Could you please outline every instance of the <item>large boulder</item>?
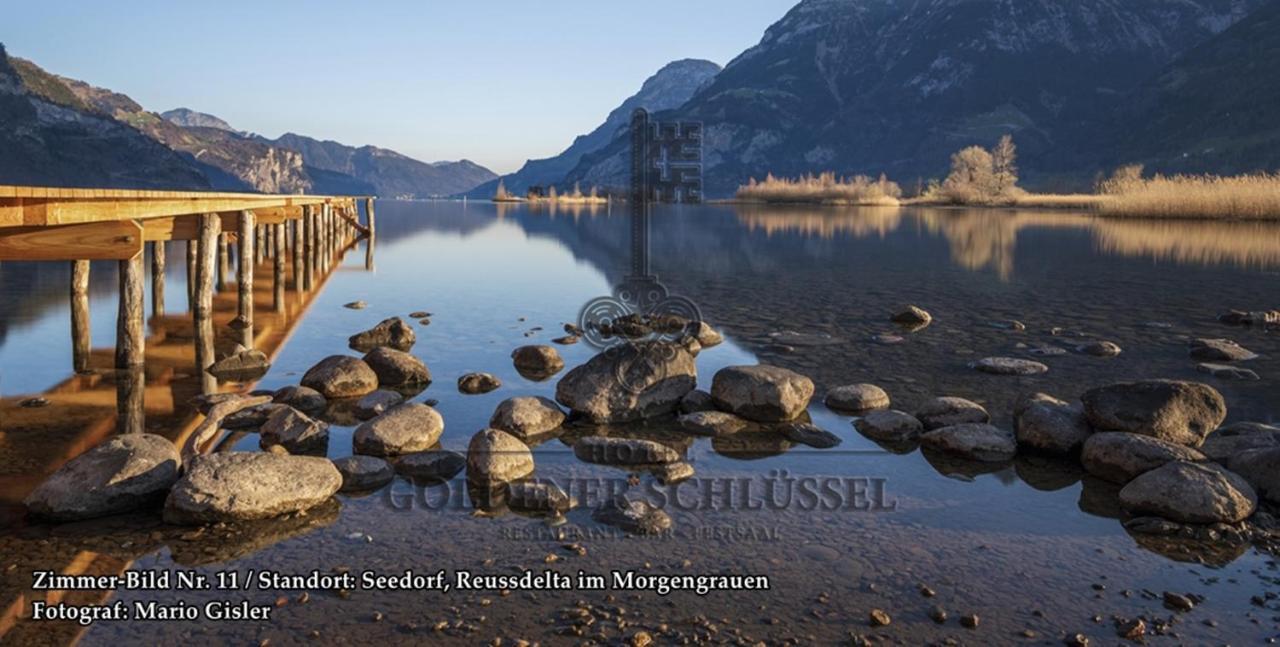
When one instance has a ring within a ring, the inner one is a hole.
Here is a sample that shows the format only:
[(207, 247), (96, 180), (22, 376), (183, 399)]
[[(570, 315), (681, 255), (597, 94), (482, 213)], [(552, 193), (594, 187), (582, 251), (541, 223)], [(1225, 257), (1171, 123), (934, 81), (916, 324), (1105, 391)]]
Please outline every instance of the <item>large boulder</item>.
[(557, 350), (553, 347), (545, 345), (529, 345), (516, 348), (512, 354), (513, 363), (518, 373), (525, 377), (535, 380), (545, 379), (557, 373), (564, 368), (564, 362)]
[(586, 363), (571, 370), (557, 384), (556, 401), (595, 423), (614, 423), (635, 421), (673, 412), (684, 396), (696, 387), (696, 364), (693, 356), (684, 346), (662, 341), (623, 343), (599, 353)]
[(24, 502), (30, 511), (38, 516), (65, 521), (93, 518), (125, 512), (158, 503), (178, 478), (181, 459), (177, 447), (164, 437), (151, 434), (127, 434), (114, 437), (67, 462), (29, 494)]
[(1206, 460), (1203, 454), (1194, 449), (1143, 435), (1121, 432), (1100, 432), (1089, 436), (1082, 445), (1081, 461), (1087, 472), (1102, 479), (1116, 483), (1124, 484), (1144, 473), (1175, 461), (1197, 462)]
[(719, 408), (749, 420), (760, 422), (778, 422), (794, 420), (805, 411), (814, 393), (814, 384), (809, 378), (784, 368), (765, 365), (726, 367), (717, 372), (713, 379), (711, 394)]
[(360, 352), (367, 352), (379, 346), (384, 346), (407, 352), (416, 342), (416, 334), (411, 326), (399, 317), (392, 317), (381, 322), (371, 329), (352, 335), (349, 339), (349, 347)]
[(680, 401), (678, 408), (678, 413), (685, 414), (700, 412), (716, 411), (714, 400), (710, 394), (705, 391), (695, 389), (686, 394)]
[(1084, 442), (1093, 432), (1081, 407), (1044, 394), (1038, 393), (1020, 401), (1015, 411), (1014, 422), (1015, 435), (1019, 445), (1041, 452), (1059, 455), (1072, 455), (1079, 452)]
[(385, 346), (380, 346), (370, 351), (362, 359), (373, 371), (377, 377), (379, 385), (383, 387), (398, 387), (431, 383), (431, 373), (423, 361), (409, 353)]
[(1137, 477), (1120, 491), (1121, 504), (1127, 512), (1133, 515), (1152, 515), (1184, 523), (1234, 523), (1242, 521), (1252, 515), (1257, 505), (1257, 494), (1244, 478), (1213, 463), (1172, 462)]
[(565, 414), (555, 402), (547, 398), (534, 396), (523, 396), (508, 399), (499, 404), (492, 415), (489, 426), (510, 433), (523, 441), (527, 441), (533, 438), (546, 435), (559, 428), (566, 418)]
[(573, 447), (576, 458), (586, 462), (611, 465), (649, 465), (671, 463), (681, 460), (680, 453), (668, 446), (654, 441), (639, 439), (631, 439), (590, 436), (578, 440)]
[(290, 407), (280, 406), (267, 420), (260, 429), (260, 446), (265, 449), (278, 445), (292, 454), (323, 454), (327, 450), (329, 438), (329, 429), (326, 423), (313, 419), (305, 414)]
[(480, 486), (492, 486), (507, 483), (530, 475), (534, 469), (534, 461), (528, 446), (511, 434), (500, 430), (489, 428), (477, 432), (472, 438), (469, 444), (466, 462), (468, 480)]
[(1012, 460), (1017, 453), (1017, 444), (1013, 433), (985, 423), (965, 423), (936, 429), (923, 434), (920, 438), (921, 446), (962, 458), (982, 462), (1002, 462)]
[(343, 355), (333, 355), (322, 360), (307, 371), (301, 380), (301, 384), (317, 391), (326, 398), (347, 398), (364, 396), (378, 388), (378, 378), (370, 366), (359, 358)]
[(435, 409), (425, 404), (413, 402), (399, 405), (390, 409), (385, 413), (360, 425), (353, 434), (354, 453), (378, 456), (392, 456), (427, 450), (437, 443), (444, 430), (444, 419)]
[(1101, 431), (1120, 431), (1140, 434), (1191, 447), (1198, 447), (1209, 433), (1216, 429), (1226, 417), (1227, 410), (1224, 398), (1215, 388), (1201, 383), (1167, 380), (1145, 381), (1118, 383), (1089, 390), (1082, 397), (1086, 414), (1094, 428)]
[(1256, 422), (1237, 422), (1220, 428), (1209, 435), (1201, 446), (1200, 451), (1213, 460), (1225, 464), (1231, 456), (1249, 450), (1280, 447), (1280, 427)]
[(313, 416), (322, 413), (327, 407), (327, 400), (318, 390), (303, 386), (286, 386), (274, 392), (272, 398), (275, 403), (287, 405)]
[(1273, 503), (1280, 503), (1280, 448), (1271, 448), (1247, 450), (1232, 456), (1227, 465), (1232, 471), (1240, 475), (1254, 488), (1258, 495)]
[(882, 409), (887, 409), (890, 405), (890, 398), (886, 391), (875, 384), (853, 384), (834, 387), (826, 393), (824, 403), (831, 409), (843, 412), (858, 412)]
[(198, 524), (265, 519), (310, 508), (326, 501), (343, 486), (342, 476), (332, 462), (325, 458), (285, 455), (257, 452), (230, 452), (196, 456), (190, 461), (185, 473), (172, 488), (165, 503), (164, 517), (167, 522), (178, 524)]
[(983, 406), (966, 399), (957, 397), (947, 396), (931, 399), (918, 408), (915, 414), (926, 430), (932, 430), (959, 424), (978, 424), (990, 422), (990, 416)]
[(382, 458), (370, 456), (352, 456), (332, 460), (342, 477), (341, 492), (366, 492), (380, 488), (394, 479), (395, 473), (390, 464)]

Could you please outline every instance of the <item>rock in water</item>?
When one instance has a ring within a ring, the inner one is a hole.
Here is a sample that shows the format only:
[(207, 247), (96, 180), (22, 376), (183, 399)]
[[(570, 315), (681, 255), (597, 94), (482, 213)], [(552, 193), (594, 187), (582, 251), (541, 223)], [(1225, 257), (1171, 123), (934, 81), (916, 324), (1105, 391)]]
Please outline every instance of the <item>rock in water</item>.
[(377, 377), (380, 386), (390, 388), (414, 385), (429, 384), (431, 380), (431, 374), (424, 362), (413, 355), (387, 346), (380, 346), (370, 351), (362, 359), (373, 371)]
[(1122, 351), (1121, 347), (1114, 343), (1109, 341), (1093, 341), (1075, 346), (1075, 352), (1098, 357), (1114, 357), (1120, 355)]
[(920, 438), (922, 446), (927, 447), (966, 459), (984, 462), (1001, 462), (1012, 460), (1016, 454), (1017, 448), (1016, 440), (1013, 433), (984, 423), (965, 423), (936, 429), (923, 434)]
[(848, 412), (857, 412), (888, 408), (890, 404), (890, 397), (881, 387), (871, 384), (853, 384), (836, 387), (827, 392), (824, 403), (833, 410)]
[(352, 335), (349, 339), (349, 347), (360, 352), (367, 352), (379, 346), (385, 346), (402, 351), (408, 351), (416, 342), (416, 335), (412, 327), (399, 317), (392, 317), (381, 322), (371, 329)]
[(932, 320), (932, 316), (926, 311), (914, 305), (909, 305), (891, 316), (891, 321), (900, 324), (911, 326), (919, 326), (928, 325)]
[(359, 399), (355, 404), (354, 415), (361, 420), (369, 420), (404, 402), (404, 396), (397, 392), (383, 389), (379, 389)]
[(501, 387), (502, 381), (497, 377), (488, 373), (473, 372), (462, 375), (458, 378), (457, 385), (459, 392), (472, 395), (487, 393)]
[(1199, 371), (1221, 379), (1244, 380), (1256, 381), (1262, 379), (1254, 370), (1234, 366), (1227, 364), (1203, 362), (1197, 365), (1197, 370)]
[(699, 320), (697, 331), (695, 337), (699, 344), (703, 348), (710, 348), (718, 345), (723, 342), (723, 335), (705, 322)]
[(388, 483), (393, 479), (395, 474), (390, 464), (381, 458), (370, 456), (351, 456), (346, 458), (334, 459), (333, 462), (342, 477), (341, 492), (365, 492), (380, 488)]
[(469, 481), (484, 486), (491, 486), (510, 482), (530, 475), (534, 469), (534, 461), (528, 446), (509, 433), (495, 429), (484, 429), (474, 435), (469, 444), (467, 458), (467, 477)]
[(1226, 339), (1214, 339), (1198, 338), (1189, 341), (1189, 354), (1191, 358), (1201, 361), (1212, 362), (1223, 362), (1244, 361), (1258, 358), (1257, 354), (1242, 347), (1234, 341)]
[(395, 469), (400, 473), (413, 480), (423, 482), (443, 482), (452, 479), (466, 467), (467, 461), (462, 455), (452, 451), (442, 450), (434, 450), (407, 454), (400, 457), (396, 462)]
[(575, 503), (570, 496), (554, 483), (541, 481), (520, 481), (510, 485), (507, 495), (507, 504), (511, 509), (528, 513), (555, 515), (561, 515), (569, 511)]
[(987, 411), (980, 405), (967, 399), (956, 397), (939, 397), (928, 401), (918, 409), (915, 415), (921, 422), (926, 430), (931, 430), (958, 424), (971, 423), (989, 423), (990, 417)]
[(287, 405), (271, 402), (266, 402), (261, 404), (244, 408), (227, 416), (222, 422), (221, 427), (228, 430), (258, 430), (276, 411), (291, 408)]
[(592, 517), (595, 521), (616, 527), (630, 534), (645, 535), (654, 535), (664, 533), (672, 527), (672, 520), (664, 511), (642, 500), (630, 500), (622, 494), (606, 501), (592, 513)]
[(809, 378), (784, 368), (766, 365), (734, 366), (723, 368), (714, 375), (711, 393), (717, 407), (746, 419), (759, 422), (783, 422), (793, 420), (805, 411), (814, 392), (814, 384)]
[(302, 386), (286, 386), (273, 393), (273, 402), (290, 406), (309, 415), (317, 415), (325, 410), (328, 403), (326, 398), (317, 390)]
[(842, 441), (838, 436), (811, 423), (803, 422), (793, 422), (784, 424), (779, 427), (779, 432), (791, 442), (808, 446), (817, 449), (828, 449), (838, 446)]
[(260, 350), (253, 349), (242, 351), (219, 360), (206, 369), (209, 374), (221, 379), (232, 379), (240, 381), (248, 381), (264, 375), (270, 368), (271, 364), (265, 353)]
[(151, 434), (126, 434), (115, 436), (67, 462), (27, 496), (24, 503), (34, 515), (61, 521), (70, 521), (111, 515), (146, 507), (160, 502), (178, 477), (181, 460), (177, 447), (164, 437)]
[(1166, 380), (1152, 380), (1135, 382), (1118, 383), (1089, 390), (1081, 397), (1091, 425), (1097, 430), (1130, 432), (1154, 437), (1162, 440), (1197, 448), (1207, 435), (1218, 427), (1225, 418), (1227, 412), (1225, 400), (1216, 389), (1201, 383)]
[(1120, 500), (1125, 510), (1134, 515), (1153, 515), (1185, 523), (1236, 523), (1252, 516), (1257, 504), (1257, 496), (1247, 481), (1240, 476), (1212, 463), (1172, 462), (1137, 477), (1120, 491)]
[(1254, 422), (1237, 422), (1220, 428), (1206, 438), (1199, 450), (1212, 460), (1225, 464), (1231, 456), (1248, 450), (1280, 447), (1280, 427)]
[(575, 456), (585, 462), (612, 465), (648, 465), (670, 463), (681, 460), (680, 453), (666, 445), (654, 441), (635, 439), (612, 438), (592, 436), (579, 439), (573, 446)]
[(679, 413), (686, 414), (707, 411), (716, 411), (714, 401), (710, 394), (705, 391), (695, 389), (684, 396), (681, 400), (678, 406)]
[(1100, 432), (1092, 435), (1083, 442), (1081, 461), (1087, 472), (1102, 479), (1116, 483), (1125, 484), (1144, 473), (1175, 461), (1193, 462), (1206, 460), (1203, 454), (1193, 449), (1147, 436), (1121, 432)]
[(440, 414), (430, 406), (416, 402), (402, 404), (392, 408), (380, 416), (362, 424), (354, 431), (353, 444), (356, 453), (378, 456), (389, 456), (424, 451), (435, 445), (444, 431), (444, 421)]
[(1228, 468), (1243, 477), (1255, 490), (1260, 496), (1273, 503), (1280, 503), (1280, 448), (1270, 448), (1247, 450), (1234, 455), (1228, 461)]
[(981, 372), (997, 375), (1009, 375), (1024, 376), (1040, 374), (1048, 371), (1048, 366), (1042, 363), (1024, 359), (1004, 357), (988, 357), (974, 362), (969, 366)]
[(889, 443), (897, 443), (916, 439), (925, 429), (919, 419), (905, 412), (894, 410), (885, 410), (872, 412), (854, 421), (854, 426), (862, 434), (873, 440)]
[(363, 396), (377, 389), (378, 385), (378, 377), (367, 363), (358, 358), (342, 355), (333, 355), (322, 360), (306, 372), (301, 380), (301, 384), (317, 391), (326, 398), (346, 398)]
[(680, 483), (694, 476), (695, 471), (692, 465), (683, 461), (663, 464), (650, 467), (649, 471), (660, 484), (665, 485)]
[(278, 409), (274, 411), (260, 429), (260, 445), (264, 450), (278, 444), (291, 454), (323, 454), (327, 450), (329, 438), (328, 424), (313, 419), (301, 412), (280, 404)]
[(673, 412), (684, 396), (696, 387), (696, 366), (694, 358), (687, 349), (677, 344), (661, 341), (618, 344), (598, 354), (586, 363), (571, 370), (557, 384), (555, 397), (558, 402), (595, 423), (630, 422)]
[(517, 348), (512, 354), (513, 363), (518, 373), (525, 377), (536, 381), (545, 379), (557, 373), (564, 368), (564, 361), (554, 347), (543, 345), (530, 345)]
[(543, 397), (524, 396), (510, 398), (499, 404), (491, 417), (490, 427), (508, 432), (524, 441), (546, 435), (558, 429), (567, 417), (554, 401)]
[(680, 416), (677, 421), (683, 430), (695, 435), (714, 437), (727, 436), (742, 430), (748, 426), (748, 421), (732, 414), (716, 411), (699, 411)]
[(342, 487), (342, 476), (332, 462), (325, 458), (253, 452), (230, 452), (196, 456), (192, 458), (184, 474), (172, 488), (165, 503), (164, 520), (176, 524), (200, 524), (265, 519), (310, 508), (326, 501)]
[(367, 303), (362, 300), (355, 301), (346, 303), (343, 307), (348, 309), (357, 310), (361, 310), (367, 308)]
[(1021, 401), (1016, 409), (1014, 419), (1015, 435), (1019, 445), (1050, 454), (1063, 455), (1074, 455), (1080, 450), (1084, 442), (1093, 432), (1080, 406), (1073, 405), (1045, 394), (1037, 393)]

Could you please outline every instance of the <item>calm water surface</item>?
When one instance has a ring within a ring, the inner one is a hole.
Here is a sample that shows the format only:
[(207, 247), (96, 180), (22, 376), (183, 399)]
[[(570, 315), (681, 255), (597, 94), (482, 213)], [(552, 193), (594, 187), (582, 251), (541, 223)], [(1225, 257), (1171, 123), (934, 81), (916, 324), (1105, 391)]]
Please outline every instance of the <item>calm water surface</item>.
[[(585, 601), (599, 618), (577, 640), (615, 641), (643, 628), (667, 640), (841, 642), (853, 634), (885, 636), (904, 644), (952, 639), (976, 643), (1057, 641), (1078, 632), (1112, 644), (1112, 616), (1166, 619), (1173, 615), (1144, 592), (1192, 592), (1207, 599), (1157, 640), (1191, 644), (1260, 642), (1279, 635), (1277, 602), (1255, 607), (1250, 597), (1278, 591), (1276, 559), (1253, 549), (1154, 543), (1125, 533), (1114, 488), (1086, 477), (1072, 463), (1023, 458), (1008, 466), (957, 464), (907, 448), (882, 449), (820, 403), (826, 387), (855, 382), (880, 383), (905, 411), (936, 395), (957, 395), (980, 401), (1004, 427), (1017, 394), (1035, 390), (1070, 399), (1111, 380), (1161, 377), (1210, 381), (1226, 395), (1232, 420), (1276, 421), (1280, 414), (1280, 336), (1215, 323), (1223, 309), (1274, 309), (1280, 288), (1280, 227), (1274, 224), (1109, 221), (1065, 213), (892, 209), (854, 210), (707, 206), (659, 211), (653, 219), (653, 267), (670, 291), (692, 298), (728, 341), (698, 356), (700, 387), (722, 366), (760, 362), (783, 365), (812, 376), (820, 389), (809, 415), (844, 440), (839, 449), (819, 451), (759, 438), (691, 441), (660, 428), (608, 431), (666, 440), (685, 450), (701, 478), (756, 484), (817, 477), (882, 479), (891, 510), (815, 510), (796, 499), (778, 511), (669, 505), (677, 531), (665, 539), (620, 538), (577, 508), (559, 528), (518, 515), (480, 516), (466, 503), (463, 479), (416, 492), (404, 481), (366, 497), (347, 497), (300, 518), (240, 529), (172, 530), (148, 515), (55, 527), (28, 524), (15, 504), (61, 446), (47, 448), (0, 420), (5, 532), (0, 538), (5, 606), (29, 588), (32, 568), (274, 569), (286, 573), (362, 569), (511, 573), (521, 569), (769, 575), (773, 591), (659, 595), (649, 592), (388, 593), (312, 591), (304, 604), (289, 593), (269, 623), (97, 623), (83, 633), (85, 644), (210, 640), (335, 643), (528, 640), (557, 644)], [(441, 445), (460, 452), (502, 399), (518, 395), (553, 396), (555, 380), (532, 382), (513, 371), (511, 349), (556, 338), (587, 300), (607, 294), (627, 269), (628, 221), (618, 210), (541, 210), (485, 204), (382, 202), (374, 269), (366, 270), (363, 253), (350, 253), (294, 328), (258, 389), (290, 385), (320, 358), (344, 351), (347, 336), (390, 316), (430, 310), (413, 352), (427, 362), (436, 381), (416, 399), (437, 399), (447, 427)], [(0, 276), (0, 396), (33, 395), (66, 383), (71, 363), (65, 266), (4, 263)], [(1034, 342), (1071, 346), (1086, 338), (1111, 340), (1125, 349), (1120, 357), (1052, 356), (1046, 375), (1019, 378), (978, 375), (967, 363), (988, 355), (1020, 355)], [(1231, 337), (1262, 356), (1247, 365), (1263, 377), (1257, 382), (1223, 382), (1198, 373), (1184, 346), (1189, 336)], [(578, 462), (561, 439), (534, 448), (538, 476), (560, 479), (606, 478), (624, 487), (628, 472)], [(114, 269), (94, 265), (93, 347), (110, 349), (114, 335)], [(894, 331), (886, 315), (907, 302), (931, 311), (935, 324), (890, 346), (871, 339)], [(277, 600), (277, 592), (120, 592), (123, 600)], [(486, 396), (460, 395), (454, 380), (470, 370), (494, 372), (505, 384)], [(60, 642), (77, 630), (33, 631), (27, 625), (12, 632), (24, 640)], [(350, 455), (352, 426), (333, 427), (329, 455)], [(185, 308), (182, 267), (169, 276), (169, 311)], [(593, 349), (583, 344), (559, 348), (569, 366), (585, 362)], [(891, 612), (893, 625), (872, 630), (866, 621), (872, 607)], [(960, 628), (955, 618), (972, 612), (982, 617), (978, 630)], [(234, 449), (257, 450), (253, 434), (230, 439)], [(725, 498), (692, 483), (690, 500)], [(1027, 324), (1016, 333), (989, 324), (1012, 318)], [(951, 615), (941, 626), (927, 616), (936, 604)], [(369, 302), (363, 311), (341, 307), (357, 298)], [(918, 593), (922, 583), (938, 592), (931, 600)], [(563, 549), (565, 543), (582, 544), (585, 556)], [(641, 492), (653, 487), (648, 474), (639, 474)]]

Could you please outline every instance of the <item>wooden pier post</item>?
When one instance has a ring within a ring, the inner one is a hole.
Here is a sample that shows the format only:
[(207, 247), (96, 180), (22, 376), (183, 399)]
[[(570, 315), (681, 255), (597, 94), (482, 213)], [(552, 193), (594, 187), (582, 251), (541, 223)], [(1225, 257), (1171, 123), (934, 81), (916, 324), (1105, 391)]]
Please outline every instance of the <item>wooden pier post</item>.
[(216, 391), (217, 380), (205, 370), (216, 361), (215, 355), (213, 315), (213, 299), (219, 236), (221, 225), (220, 218), (215, 214), (201, 214), (199, 218), (196, 298), (193, 313), (195, 336), (196, 365), (201, 381), (201, 392), (206, 394)]
[(374, 200), (371, 196), (365, 199), (366, 213), (366, 225), (367, 229), (366, 240), (366, 248), (365, 269), (372, 272), (375, 269), (374, 264), (374, 256), (376, 236), (376, 222), (374, 204)]
[(264, 240), (264, 228), (260, 225), (256, 225), (254, 229), (254, 234), (255, 240), (254, 244), (255, 254), (254, 256), (256, 264), (261, 264), (264, 259), (265, 247)]
[(70, 289), (71, 305), (71, 326), (73, 357), (73, 370), (77, 373), (84, 373), (88, 371), (91, 342), (90, 316), (88, 292), (90, 271), (90, 262), (86, 260), (77, 260), (72, 262), (72, 273)]
[(151, 265), (152, 281), (151, 300), (153, 317), (163, 316), (165, 309), (165, 285), (166, 243), (162, 240), (158, 240), (151, 243), (152, 251), (152, 261)]
[(197, 250), (195, 240), (185, 240), (186, 263), (187, 309), (188, 312), (192, 311), (195, 294), (195, 282)]
[(253, 323), (253, 306), (254, 296), (253, 292), (254, 260), (257, 256), (255, 249), (255, 218), (253, 210), (241, 211), (240, 224), (240, 262), (238, 266), (238, 313), (237, 322), (242, 334), (241, 344), (251, 350), (254, 346)]
[(301, 220), (302, 230), (302, 237), (299, 243), (303, 260), (302, 264), (303, 268), (303, 277), (302, 292), (310, 292), (313, 288), (313, 254), (314, 248), (313, 244), (314, 228), (313, 220), (314, 216), (314, 209), (310, 206), (306, 206)]
[(145, 359), (143, 262), (142, 255), (138, 254), (131, 259), (119, 261), (119, 301), (115, 355), (118, 418), (117, 423), (117, 433), (141, 433), (145, 430), (143, 414), (144, 376), (143, 368)]
[(273, 287), (273, 311), (282, 312), (285, 306), (285, 291), (286, 287), (285, 268), (284, 223), (278, 223), (271, 226), (272, 231), (271, 236), (273, 247), (274, 278)]
[(300, 240), (301, 236), (302, 220), (300, 219), (289, 220), (291, 245), (293, 288), (295, 292), (301, 292), (303, 283), (302, 274), (302, 260)]
[(224, 291), (227, 287), (228, 277), (231, 275), (230, 266), (228, 235), (225, 233), (220, 233), (218, 237), (218, 250), (217, 287), (218, 291)]

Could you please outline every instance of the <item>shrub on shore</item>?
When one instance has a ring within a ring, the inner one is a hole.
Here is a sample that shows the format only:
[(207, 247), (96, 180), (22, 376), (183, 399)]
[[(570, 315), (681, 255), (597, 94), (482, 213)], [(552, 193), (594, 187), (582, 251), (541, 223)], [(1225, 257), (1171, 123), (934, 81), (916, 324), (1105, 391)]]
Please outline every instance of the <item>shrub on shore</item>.
[(813, 203), (845, 205), (897, 206), (902, 195), (900, 186), (881, 175), (877, 180), (861, 175), (848, 178), (838, 178), (833, 172), (825, 172), (815, 176), (811, 174), (794, 179), (788, 178), (777, 178), (770, 174), (761, 182), (752, 177), (747, 185), (738, 187), (736, 195), (739, 200), (772, 203)]
[(1135, 165), (1120, 168), (1108, 179), (1100, 183), (1098, 192), (1107, 198), (1098, 205), (1103, 215), (1164, 218), (1191, 218), (1268, 219), (1280, 218), (1280, 174), (1261, 173), (1236, 176), (1182, 175), (1143, 177), (1143, 167)]
[(1013, 205), (1024, 193), (1017, 185), (1016, 148), (1010, 135), (1004, 135), (991, 151), (979, 146), (971, 146), (952, 155), (950, 175), (940, 184), (932, 183), (923, 195), (923, 202), (969, 205)]

